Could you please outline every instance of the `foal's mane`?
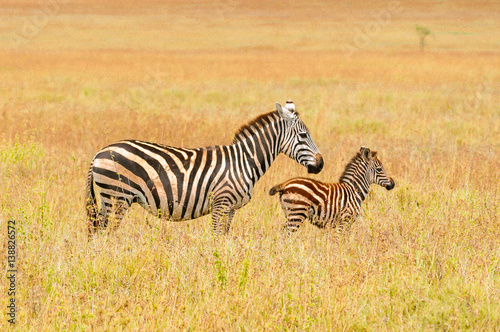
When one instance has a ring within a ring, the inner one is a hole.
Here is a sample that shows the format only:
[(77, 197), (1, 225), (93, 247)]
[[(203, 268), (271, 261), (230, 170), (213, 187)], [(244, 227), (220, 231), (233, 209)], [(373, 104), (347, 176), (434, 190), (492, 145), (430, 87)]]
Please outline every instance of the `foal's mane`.
[[(360, 152), (357, 152), (355, 156), (349, 161), (345, 167), (345, 168), (339, 179), (339, 182), (343, 182), (344, 179), (347, 178), (347, 175), (352, 174), (352, 170), (356, 168), (357, 168), (358, 164), (363, 161), (362, 157)], [(371, 151), (372, 158), (376, 158), (377, 153), (376, 151)]]

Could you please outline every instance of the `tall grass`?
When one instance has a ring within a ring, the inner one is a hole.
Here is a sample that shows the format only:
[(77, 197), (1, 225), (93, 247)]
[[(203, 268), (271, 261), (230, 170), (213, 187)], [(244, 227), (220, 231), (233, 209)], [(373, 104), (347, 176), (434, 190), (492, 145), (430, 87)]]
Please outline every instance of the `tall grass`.
[[(487, 12), (490, 7), (454, 3), (459, 10), (444, 23), (433, 19), (421, 23), (437, 32), (423, 55), (419, 51), (412, 20), (426, 11), (417, 4), (405, 4), (403, 13), (389, 26), (400, 32), (382, 31), (348, 60), (339, 48), (339, 41), (349, 42), (355, 29), (371, 18), (366, 11), (384, 9), (384, 2), (326, 11), (323, 4), (278, 9), (296, 19), (268, 20), (264, 13), (279, 13), (269, 3), (250, 8), (244, 3), (193, 28), (182, 13), (203, 15), (211, 9), (209, 2), (194, 12), (188, 7), (151, 3), (147, 9), (136, 4), (89, 6), (87, 17), (78, 2), (68, 2), (34, 39), (20, 49), (0, 53), (0, 210), (2, 245), (6, 249), (6, 222), (10, 217), (17, 221), (18, 263), (17, 330), (402, 330), (495, 330), (500, 328), (500, 173), (499, 42), (475, 15), (466, 26), (482, 41), (471, 51), (470, 36), (438, 33), (458, 28), (467, 10)], [(281, 231), (285, 220), (277, 199), (267, 195), (271, 186), (294, 176), (307, 176), (305, 169), (282, 155), (255, 187), (252, 202), (237, 212), (228, 236), (214, 238), (208, 217), (180, 223), (157, 220), (138, 207), (132, 208), (116, 232), (87, 239), (84, 203), (85, 175), (95, 151), (119, 139), (134, 138), (187, 147), (229, 144), (239, 126), (287, 99), (292, 98), (325, 158), (325, 168), (315, 179), (336, 182), (349, 158), (364, 145), (376, 150), (397, 187), (390, 192), (374, 186), (351, 233), (337, 242), (333, 233), (306, 224), (290, 238)], [(0, 39), (17, 27), (11, 16), (28, 19), (37, 6), (23, 3), (24, 16), (8, 5)], [(243, 36), (244, 27), (258, 27), (251, 38), (235, 40), (232, 36)], [(313, 24), (315, 16), (324, 19), (323, 30)], [(339, 24), (332, 18), (359, 17)], [(2, 278), (0, 293), (6, 295), (6, 279)], [(122, 24), (135, 20), (141, 30)], [(7, 319), (0, 319), (0, 327), (7, 327)]]

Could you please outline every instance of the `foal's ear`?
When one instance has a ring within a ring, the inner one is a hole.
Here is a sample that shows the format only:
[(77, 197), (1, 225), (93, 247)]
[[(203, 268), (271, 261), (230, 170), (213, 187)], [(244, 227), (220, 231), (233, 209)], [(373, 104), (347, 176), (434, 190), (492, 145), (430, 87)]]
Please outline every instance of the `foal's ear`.
[(363, 159), (368, 162), (372, 158), (372, 154), (369, 148), (362, 146), (360, 149), (360, 153)]

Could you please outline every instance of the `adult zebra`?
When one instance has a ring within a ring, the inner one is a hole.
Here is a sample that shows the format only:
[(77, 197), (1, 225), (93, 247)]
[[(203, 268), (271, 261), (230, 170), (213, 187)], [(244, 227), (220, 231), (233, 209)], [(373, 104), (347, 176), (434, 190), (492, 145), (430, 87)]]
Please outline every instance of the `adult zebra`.
[(280, 194), (280, 202), (287, 218), (287, 227), (290, 232), (296, 231), (305, 219), (309, 219), (311, 223), (321, 228), (329, 224), (332, 228), (337, 228), (338, 233), (342, 232), (344, 228), (348, 231), (353, 223), (358, 217), (362, 203), (368, 194), (370, 184), (377, 184), (389, 190), (393, 189), (395, 185), (394, 180), (387, 176), (382, 164), (378, 158), (377, 153), (365, 147), (361, 147), (360, 152), (355, 155), (347, 165), (338, 183), (325, 183), (305, 178), (294, 178), (271, 188), (269, 195)]
[[(89, 235), (100, 229), (105, 229), (112, 214), (114, 214), (117, 226), (131, 204), (136, 202), (155, 215), (175, 221), (193, 219), (206, 215), (211, 211), (213, 228), (216, 233), (228, 231), (235, 211), (248, 203), (251, 198), (253, 187), (268, 169), (277, 156), (282, 152), (302, 165), (307, 167), (309, 173), (319, 173), (323, 166), (323, 159), (306, 126), (299, 118), (292, 101), (288, 100), (284, 107), (276, 102), (276, 111), (261, 115), (238, 130), (231, 145), (191, 149), (181, 148), (134, 140), (121, 141), (107, 146), (97, 153), (91, 162), (87, 180), (87, 211), (89, 222)], [(101, 208), (97, 207), (96, 192), (93, 184), (99, 189)]]

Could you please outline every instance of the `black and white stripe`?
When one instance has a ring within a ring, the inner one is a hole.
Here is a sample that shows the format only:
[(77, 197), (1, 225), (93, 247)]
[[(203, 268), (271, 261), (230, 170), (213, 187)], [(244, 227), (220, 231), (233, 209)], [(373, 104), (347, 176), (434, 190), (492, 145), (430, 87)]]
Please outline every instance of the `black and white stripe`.
[(361, 206), (367, 195), (371, 184), (377, 184), (389, 190), (393, 189), (395, 185), (393, 179), (387, 176), (382, 164), (374, 152), (367, 148), (361, 147), (360, 152), (349, 162), (340, 178), (339, 183), (324, 183), (306, 178), (294, 178), (273, 187), (270, 191), (270, 196), (280, 192), (280, 202), (287, 218), (287, 227), (289, 231), (296, 231), (307, 218), (315, 225), (322, 228), (328, 225), (334, 228), (340, 233), (344, 228), (348, 230), (359, 214)]
[[(306, 167), (310, 173), (317, 173), (322, 169), (323, 160), (307, 128), (299, 118), (292, 101), (288, 101), (284, 108), (276, 102), (277, 110), (260, 116), (241, 128), (236, 134), (232, 145), (190, 149), (167, 146), (154, 143), (132, 140), (121, 141), (107, 146), (96, 154), (91, 163), (88, 175), (87, 206), (90, 233), (106, 228), (111, 215), (119, 223), (128, 207), (133, 203), (138, 203), (150, 212), (158, 216), (176, 221), (193, 219), (206, 215), (211, 211), (214, 232), (228, 232), (235, 211), (250, 201), (254, 185), (267, 170), (278, 155), (282, 152)], [(100, 209), (96, 206), (99, 195)]]

